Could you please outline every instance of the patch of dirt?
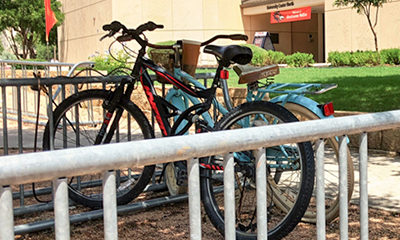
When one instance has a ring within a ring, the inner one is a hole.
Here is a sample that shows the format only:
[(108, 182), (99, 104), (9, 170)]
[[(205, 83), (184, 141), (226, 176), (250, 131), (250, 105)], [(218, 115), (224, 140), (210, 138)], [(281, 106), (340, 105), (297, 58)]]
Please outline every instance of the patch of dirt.
[[(170, 239), (190, 239), (190, 231), (188, 211), (188, 203), (182, 203), (172, 204), (138, 212), (126, 213), (118, 217), (118, 229), (119, 239), (145, 239), (149, 240)], [(400, 219), (398, 214), (375, 209), (369, 209), (369, 239), (399, 239), (400, 235)], [(102, 218), (90, 221), (71, 225), (71, 239), (104, 239)], [(316, 239), (316, 226), (308, 223), (301, 223), (284, 239), (288, 240), (309, 239)], [(350, 205), (349, 210), (349, 239), (360, 239), (359, 207), (355, 205)], [(211, 240), (225, 239), (215, 230), (203, 211), (202, 224), (202, 239)], [(17, 235), (15, 239), (45, 240), (50, 239), (55, 239), (55, 235), (53, 229), (39, 232), (21, 235)], [(326, 226), (326, 239), (340, 239), (339, 220), (339, 218)], [(23, 219), (27, 221), (26, 217), (16, 218), (16, 224)]]

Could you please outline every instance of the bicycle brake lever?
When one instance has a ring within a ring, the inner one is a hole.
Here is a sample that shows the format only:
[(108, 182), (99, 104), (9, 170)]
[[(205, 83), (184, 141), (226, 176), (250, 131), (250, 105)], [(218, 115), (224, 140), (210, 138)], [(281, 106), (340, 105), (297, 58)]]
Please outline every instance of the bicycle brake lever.
[(107, 37), (109, 37), (109, 34), (107, 34), (103, 36), (98, 40), (101, 41)]

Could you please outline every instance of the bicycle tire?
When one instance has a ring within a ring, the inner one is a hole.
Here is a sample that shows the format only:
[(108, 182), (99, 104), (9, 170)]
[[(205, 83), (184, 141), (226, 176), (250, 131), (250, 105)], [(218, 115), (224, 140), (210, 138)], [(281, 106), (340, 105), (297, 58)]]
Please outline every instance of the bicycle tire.
[[(268, 239), (281, 239), (289, 233), (297, 226), (306, 210), (313, 191), (315, 164), (313, 158), (313, 150), (310, 142), (305, 142), (292, 145), (285, 145), (286, 149), (291, 149), (295, 154), (298, 170), (286, 171), (271, 168), (271, 164), (278, 160), (276, 155), (269, 159), (271, 147), (266, 150), (267, 156), (267, 167), (268, 175), (267, 179)], [(242, 240), (257, 239), (256, 224), (254, 223), (256, 210), (255, 182), (254, 177), (254, 166), (251, 165), (254, 161), (244, 164), (240, 164), (235, 158), (236, 185), (237, 187), (235, 194), (241, 194), (236, 196), (236, 212), (236, 238)], [(242, 104), (235, 108), (222, 118), (216, 125), (216, 130), (225, 130), (240, 127), (236, 124), (243, 119), (251, 119), (251, 125), (257, 126), (298, 121), (293, 114), (279, 105), (273, 103), (262, 101), (255, 101)], [(219, 179), (223, 173), (222, 171), (208, 170), (202, 168), (201, 171), (202, 176), (201, 181), (202, 201), (206, 212), (210, 220), (220, 233), (224, 235), (223, 194), (219, 194), (217, 188), (222, 184)], [(201, 158), (201, 163), (218, 164), (222, 164), (217, 156)], [(291, 183), (289, 177), (297, 178), (295, 182)], [(261, 115), (265, 120), (259, 121)], [(244, 197), (244, 194), (249, 194), (248, 198)], [(280, 210), (286, 206), (286, 211)], [(275, 205), (281, 205), (276, 208)]]
[[(325, 139), (325, 156), (327, 160), (325, 163), (325, 195), (326, 197), (325, 202), (326, 222), (331, 222), (339, 216), (339, 161), (339, 145), (337, 140), (334, 138)], [(315, 120), (320, 119), (317, 115), (308, 109), (296, 103), (287, 103), (283, 106), (293, 113), (300, 121)], [(348, 183), (347, 187), (348, 195), (348, 201), (352, 200), (351, 199), (354, 187), (354, 168), (349, 149), (347, 149), (347, 179)], [(315, 193), (314, 193), (309, 207), (302, 220), (303, 221), (311, 223), (316, 223), (316, 206)]]
[[(53, 124), (54, 133), (53, 137), (54, 149), (89, 146), (93, 144), (98, 132), (97, 127), (101, 127), (104, 117), (105, 111), (102, 104), (111, 92), (104, 90), (86, 90), (72, 95), (63, 101), (53, 112), (54, 126)], [(119, 122), (119, 126), (110, 142), (120, 142), (141, 139), (154, 138), (154, 133), (148, 120), (140, 109), (132, 102), (128, 100), (121, 100), (117, 105), (117, 109), (122, 108), (124, 112)], [(134, 199), (142, 192), (149, 182), (154, 172), (155, 165), (142, 167), (116, 170), (117, 174), (117, 205), (123, 205), (129, 203)], [(69, 178), (69, 197), (75, 202), (94, 209), (103, 208), (102, 191), (102, 173), (73, 177)], [(48, 122), (45, 129), (43, 139), (43, 150), (50, 150), (50, 123)], [(130, 124), (125, 128), (125, 121)]]

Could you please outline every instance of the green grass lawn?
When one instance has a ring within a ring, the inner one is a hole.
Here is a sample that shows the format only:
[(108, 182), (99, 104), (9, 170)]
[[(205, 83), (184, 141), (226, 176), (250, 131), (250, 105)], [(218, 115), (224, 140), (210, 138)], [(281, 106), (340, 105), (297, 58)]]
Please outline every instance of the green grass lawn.
[[(336, 110), (370, 112), (377, 112), (400, 109), (400, 67), (384, 67), (356, 67), (352, 68), (348, 67), (336, 68), (281, 68), (279, 75), (275, 76), (274, 82), (279, 83), (288, 83), (292, 82), (299, 83), (337, 83), (338, 87), (321, 95), (306, 95), (319, 103), (323, 103), (332, 101)], [(246, 87), (246, 85), (237, 85), (238, 78), (234, 71), (230, 72), (229, 87)]]

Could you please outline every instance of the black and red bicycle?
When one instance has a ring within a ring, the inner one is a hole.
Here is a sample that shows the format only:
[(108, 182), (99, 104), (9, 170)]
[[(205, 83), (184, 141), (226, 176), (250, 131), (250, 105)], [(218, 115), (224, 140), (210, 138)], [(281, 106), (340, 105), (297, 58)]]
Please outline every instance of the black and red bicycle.
[[(163, 137), (181, 135), (193, 129), (197, 132), (206, 132), (260, 126), (298, 121), (294, 115), (284, 108), (274, 103), (257, 101), (246, 103), (235, 108), (217, 122), (211, 124), (201, 116), (210, 110), (222, 77), (227, 76), (225, 69), (233, 63), (246, 64), (250, 62), (252, 55), (250, 48), (234, 45), (224, 46), (208, 45), (219, 38), (226, 38), (234, 40), (248, 40), (246, 35), (218, 35), (203, 43), (204, 52), (215, 56), (218, 63), (215, 76), (210, 87), (206, 89), (199, 89), (179, 79), (174, 75), (145, 57), (147, 47), (180, 50), (175, 46), (160, 46), (149, 43), (143, 33), (164, 27), (151, 22), (141, 25), (135, 29), (129, 29), (120, 23), (115, 21), (102, 28), (109, 33), (103, 37), (111, 37), (118, 33), (117, 42), (125, 42), (134, 40), (141, 46), (130, 74), (119, 83), (106, 90), (100, 89), (85, 90), (74, 94), (64, 100), (53, 112), (53, 125), (47, 124), (44, 135), (43, 147), (45, 150), (103, 144), (151, 138), (155, 137), (154, 128), (157, 123)], [(279, 239), (289, 233), (298, 223), (306, 210), (312, 193), (314, 180), (314, 164), (312, 147), (310, 142), (287, 144), (267, 149), (268, 156), (272, 156), (268, 161), (268, 221), (269, 239)], [(257, 227), (255, 213), (255, 159), (251, 151), (234, 153), (235, 161), (237, 205), (236, 218), (238, 239), (256, 239)], [(201, 174), (202, 202), (211, 221), (220, 232), (224, 232), (222, 180), (223, 175), (222, 160), (220, 156), (211, 156), (200, 160), (202, 165)], [(145, 188), (150, 181), (155, 170), (155, 166), (148, 166), (141, 168), (121, 169), (117, 171), (117, 205), (127, 204), (138, 196)], [(92, 208), (102, 208), (101, 173), (69, 178), (69, 195), (72, 200)], [(199, 99), (198, 103), (183, 111), (158, 94), (148, 71), (153, 71), (166, 82), (195, 98)], [(145, 114), (132, 100), (132, 93), (137, 87), (137, 82), (141, 85), (157, 122), (152, 126)]]

